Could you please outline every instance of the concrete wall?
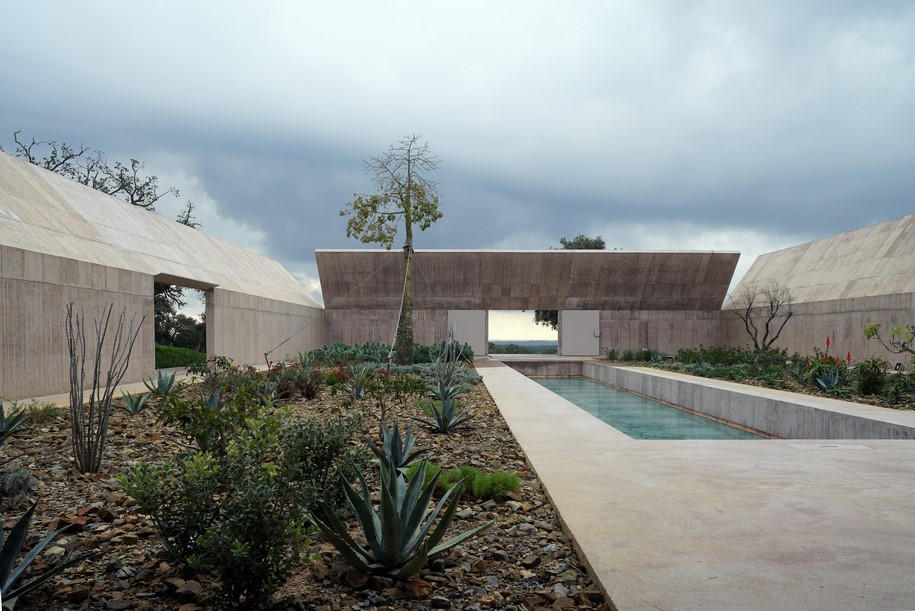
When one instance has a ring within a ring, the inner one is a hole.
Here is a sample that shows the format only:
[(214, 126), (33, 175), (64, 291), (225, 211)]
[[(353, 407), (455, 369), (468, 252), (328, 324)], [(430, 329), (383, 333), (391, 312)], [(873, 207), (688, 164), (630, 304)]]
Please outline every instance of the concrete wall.
[(600, 311), (600, 339), (601, 353), (605, 354), (610, 347), (621, 351), (648, 348), (659, 351), (664, 354), (673, 355), (681, 348), (702, 345), (708, 346), (717, 345), (721, 342), (720, 311), (646, 310), (642, 311)]
[(655, 399), (677, 405), (721, 419), (786, 439), (915, 439), (915, 419), (910, 414), (893, 409), (847, 403), (833, 400), (754, 388), (737, 384), (680, 375), (669, 375), (631, 368), (617, 367), (586, 361), (582, 365), (582, 371), (585, 376)]
[(327, 339), (323, 317), (323, 311), (319, 308), (269, 299), (218, 288), (207, 293), (207, 352), (209, 356), (228, 356), (238, 363), (251, 364), (265, 363), (264, 353), (272, 349), (268, 359), (275, 362), (324, 345)]
[(484, 310), (449, 310), (447, 314), (447, 323), (449, 332), (453, 333), (456, 341), (468, 343), (474, 351), (474, 355), (479, 356), (488, 354), (488, 312)]
[(136, 382), (151, 374), (154, 368), (153, 278), (149, 275), (0, 245), (0, 397), (10, 400), (67, 392), (69, 388), (69, 365), (65, 327), (66, 304), (73, 302), (77, 311), (82, 311), (88, 319), (87, 344), (91, 345), (94, 337), (93, 314), (108, 303), (114, 303), (113, 320), (125, 307), (128, 315), (147, 316), (135, 345), (132, 359), (124, 382)]
[[(825, 350), (825, 340), (828, 336), (831, 341), (830, 353), (842, 357), (850, 352), (854, 361), (874, 356), (885, 358), (891, 363), (902, 362), (908, 367), (908, 355), (892, 354), (885, 350), (877, 340), (867, 341), (862, 330), (871, 322), (880, 323), (883, 329), (906, 322), (913, 323), (915, 319), (915, 293), (851, 298), (796, 304), (792, 306), (795, 313), (787, 324), (775, 346), (786, 350), (790, 353), (812, 354), (815, 346)], [(721, 344), (746, 347), (751, 341), (734, 310), (723, 310), (721, 314)], [(756, 320), (764, 316), (762, 311), (756, 311)]]
[(559, 377), (579, 377), (583, 375), (583, 361), (575, 360), (524, 360), (518, 357), (504, 358), (501, 362), (526, 376)]
[[(328, 309), (323, 312), (327, 328), (327, 344), (338, 343), (355, 344), (370, 342), (389, 344), (393, 341), (399, 311), (382, 309)], [(414, 342), (427, 344), (441, 341), (447, 338), (448, 310), (426, 310), (414, 309), (412, 318)]]

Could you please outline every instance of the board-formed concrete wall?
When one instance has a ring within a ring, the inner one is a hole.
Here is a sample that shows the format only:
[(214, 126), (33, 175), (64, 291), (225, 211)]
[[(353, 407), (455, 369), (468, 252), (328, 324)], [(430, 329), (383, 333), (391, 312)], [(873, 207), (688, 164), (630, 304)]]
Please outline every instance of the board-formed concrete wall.
[(238, 363), (255, 364), (266, 363), (264, 353), (270, 351), (268, 357), (271, 362), (283, 360), (324, 345), (326, 341), (325, 326), (322, 315), (322, 310), (293, 303), (278, 301), (214, 287), (207, 295), (206, 313), (208, 326), (207, 333), (207, 354), (212, 355), (228, 356)]
[(74, 300), (88, 312), (109, 301), (148, 317), (136, 347), (137, 355), (123, 382), (137, 382), (154, 372), (154, 281), (203, 289), (208, 294), (207, 356), (228, 356), (240, 364), (264, 364), (264, 352), (276, 348), (269, 356), (275, 361), (322, 345), (327, 341), (321, 307), (280, 263), (117, 199), (0, 152), (0, 244), (3, 248), (3, 291), (0, 295), (0, 356), (0, 394), (7, 400), (69, 391), (63, 328), (63, 306)]
[(65, 327), (66, 305), (74, 302), (74, 309), (87, 317), (86, 336), (89, 354), (94, 339), (93, 316), (109, 303), (114, 304), (111, 331), (119, 313), (126, 310), (127, 316), (146, 317), (137, 340), (125, 381), (138, 381), (154, 372), (153, 277), (149, 275), (0, 245), (0, 397), (8, 401), (69, 391), (69, 363)]
[[(324, 313), (328, 343), (342, 342), (348, 344), (357, 344), (371, 342), (389, 344), (393, 342), (399, 311), (390, 309), (326, 309)], [(439, 342), (447, 338), (448, 310), (430, 310), (414, 309), (412, 317), (414, 342), (428, 344)]]
[(675, 354), (679, 349), (701, 345), (709, 346), (718, 345), (721, 341), (721, 311), (647, 310), (643, 311), (602, 311), (600, 317), (600, 328), (601, 352), (605, 353), (610, 348), (616, 349), (621, 353), (627, 350), (637, 350), (648, 348), (670, 355)]

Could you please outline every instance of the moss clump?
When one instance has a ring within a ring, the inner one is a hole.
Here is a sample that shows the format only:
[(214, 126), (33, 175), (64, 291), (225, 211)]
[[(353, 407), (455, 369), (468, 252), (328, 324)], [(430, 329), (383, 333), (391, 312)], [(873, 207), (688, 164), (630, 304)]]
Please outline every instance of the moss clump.
[[(457, 469), (444, 470), (433, 464), (428, 464), (426, 472), (427, 481), (432, 479), (436, 474), (441, 473), (436, 483), (436, 491), (441, 495), (463, 479), (465, 492), (473, 498), (481, 500), (492, 499), (498, 501), (504, 500), (509, 493), (520, 491), (520, 480), (516, 474), (499, 471), (486, 475), (474, 467), (465, 465)], [(407, 477), (411, 479), (417, 472), (420, 463), (415, 463), (406, 470)]]

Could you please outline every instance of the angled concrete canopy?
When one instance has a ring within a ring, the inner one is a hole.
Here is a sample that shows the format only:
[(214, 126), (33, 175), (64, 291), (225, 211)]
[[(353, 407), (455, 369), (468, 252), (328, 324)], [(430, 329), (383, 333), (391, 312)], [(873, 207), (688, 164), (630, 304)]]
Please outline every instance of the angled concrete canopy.
[[(421, 309), (468, 309), (507, 310), (530, 309), (592, 310), (718, 310), (721, 306), (739, 257), (738, 252), (638, 252), (571, 250), (526, 251), (417, 250), (414, 259), (414, 307)], [(316, 250), (316, 256), (326, 309), (399, 309), (403, 284), (403, 256), (399, 251), (371, 250)]]
[(153, 275), (159, 274), (202, 284), (307, 306), (320, 307), (278, 262), (170, 220), (5, 154), (0, 154), (0, 243), (6, 246)]
[(867, 341), (862, 330), (871, 322), (889, 326), (915, 323), (915, 213), (898, 219), (843, 233), (762, 255), (753, 264), (734, 292), (734, 297), (725, 304), (722, 314), (722, 340), (733, 345), (746, 344), (748, 337), (733, 311), (740, 308), (739, 297), (745, 288), (754, 284), (762, 286), (775, 282), (790, 289), (794, 316), (776, 345), (791, 352), (810, 354), (816, 345), (823, 350), (826, 337), (831, 338), (834, 354), (851, 355), (854, 360), (875, 356), (889, 358), (891, 363), (906, 361), (906, 357), (886, 352), (876, 341)]

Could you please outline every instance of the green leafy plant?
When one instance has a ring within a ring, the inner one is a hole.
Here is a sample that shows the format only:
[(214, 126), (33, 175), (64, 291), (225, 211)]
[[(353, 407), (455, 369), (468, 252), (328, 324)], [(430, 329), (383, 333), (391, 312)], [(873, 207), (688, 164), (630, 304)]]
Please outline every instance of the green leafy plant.
[(875, 357), (858, 362), (854, 369), (857, 386), (857, 390), (863, 394), (879, 394), (883, 392), (884, 385), (886, 381), (886, 368), (890, 365), (883, 359)]
[(6, 408), (0, 403), (0, 449), (5, 444), (6, 440), (14, 434), (27, 423), (29, 419), (29, 415), (25, 410), (15, 407), (7, 415)]
[(145, 393), (141, 395), (132, 395), (127, 392), (122, 392), (124, 402), (125, 410), (132, 415), (136, 415), (142, 411), (146, 405), (152, 393)]
[(219, 462), (209, 452), (198, 452), (189, 456), (160, 465), (140, 462), (124, 474), (118, 476), (118, 481), (128, 495), (134, 498), (144, 513), (150, 516), (162, 541), (174, 557), (183, 561), (196, 552), (198, 539), (213, 523), (219, 515), (219, 504), (214, 496), (222, 487)]
[(607, 351), (607, 356), (608, 360), (612, 361), (616, 361), (620, 359), (619, 351), (615, 348), (609, 348)]
[(912, 379), (901, 373), (894, 373), (889, 375), (887, 380), (884, 386), (883, 395), (886, 401), (892, 405), (896, 405), (901, 401), (904, 394), (909, 390), (915, 386), (915, 375), (910, 376)]
[(4, 609), (13, 610), (19, 597), (33, 590), (58, 573), (92, 555), (93, 551), (74, 556), (69, 552), (51, 566), (44, 569), (25, 583), (16, 585), (25, 572), (40, 553), (54, 540), (69, 529), (69, 525), (54, 532), (34, 544), (18, 565), (15, 564), (28, 537), (28, 532), (37, 502), (15, 523), (8, 536), (0, 528), (0, 581), (0, 595)]
[(428, 450), (414, 450), (416, 439), (411, 430), (407, 429), (405, 435), (401, 438), (398, 424), (396, 420), (390, 433), (383, 422), (379, 424), (382, 443), (381, 448), (366, 437), (365, 441), (371, 450), (387, 467), (400, 472)]
[(361, 495), (342, 477), (340, 483), (363, 531), (367, 544), (357, 543), (349, 534), (347, 527), (330, 507), (323, 505), (325, 520), (315, 519), (319, 529), (353, 567), (360, 571), (404, 579), (416, 574), (431, 558), (474, 536), (494, 523), (489, 522), (441, 542), (454, 516), (462, 487), (456, 486), (446, 492), (431, 511), (428, 506), (435, 488), (436, 478), (424, 485), (426, 462), (422, 461), (414, 478), (408, 484), (404, 475), (381, 464), (380, 468), (381, 500), (377, 513), (365, 479), (360, 473)]
[[(436, 491), (443, 494), (460, 481), (465, 482), (465, 490), (473, 497), (481, 500), (490, 498), (499, 501), (504, 500), (510, 492), (520, 492), (520, 480), (516, 474), (499, 471), (487, 474), (474, 467), (466, 465), (456, 469), (444, 470), (433, 464), (428, 464), (426, 471), (426, 482), (437, 476), (436, 485)], [(417, 475), (419, 463), (415, 463), (406, 470), (406, 477), (411, 480)]]
[(239, 388), (226, 394), (220, 389), (212, 390), (209, 395), (184, 397), (173, 395), (156, 405), (157, 416), (161, 422), (178, 427), (185, 436), (194, 443), (196, 449), (205, 452), (210, 451), (217, 457), (223, 456), (230, 441), (246, 428), (249, 421), (263, 415), (262, 395), (258, 386), (248, 385), (243, 393)]

